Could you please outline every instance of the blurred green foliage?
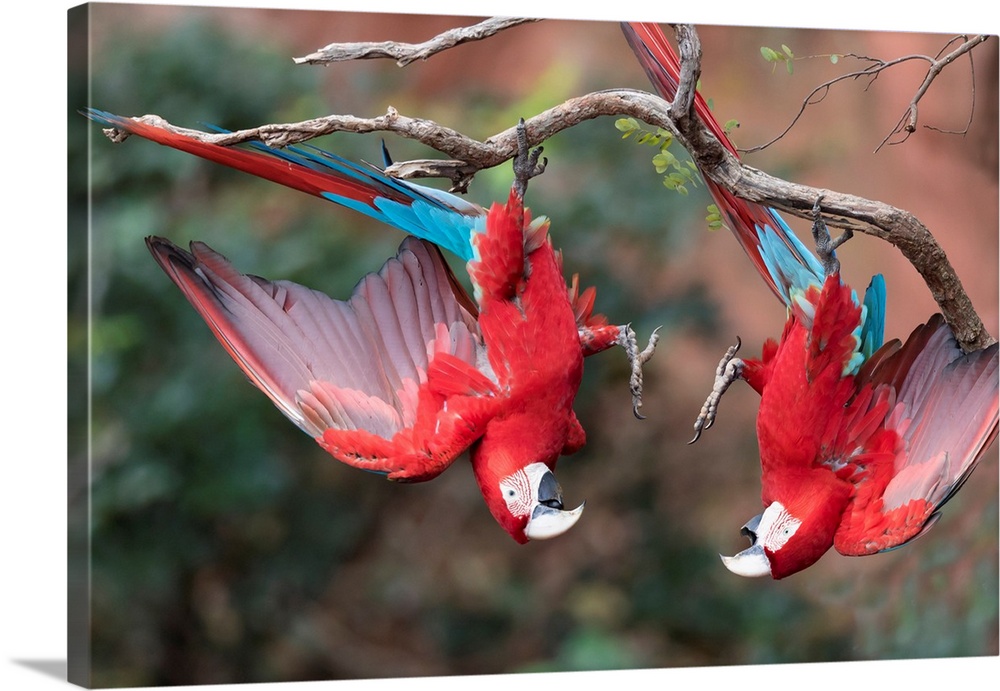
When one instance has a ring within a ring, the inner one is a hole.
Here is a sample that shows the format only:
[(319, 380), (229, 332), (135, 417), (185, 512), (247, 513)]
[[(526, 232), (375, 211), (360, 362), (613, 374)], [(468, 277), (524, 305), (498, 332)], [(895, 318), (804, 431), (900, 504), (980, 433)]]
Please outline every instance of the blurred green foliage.
[[(70, 400), (71, 462), (90, 472), (70, 489), (78, 500), (90, 492), (90, 518), (70, 526), (76, 537), (90, 542), (93, 683), (99, 687), (758, 663), (993, 654), (997, 653), (997, 564), (974, 557), (995, 542), (997, 515), (981, 516), (981, 535), (963, 534), (963, 550), (931, 535), (920, 553), (880, 556), (882, 562), (787, 584), (748, 582), (729, 575), (718, 564), (719, 536), (734, 537), (738, 523), (703, 524), (695, 517), (705, 504), (724, 505), (733, 486), (752, 504), (756, 487), (752, 419), (692, 451), (683, 446), (700, 391), (682, 392), (663, 380), (675, 335), (718, 333), (719, 310), (706, 291), (707, 272), (669, 294), (649, 290), (699, 242), (707, 199), (699, 186), (686, 198), (664, 192), (642, 149), (622, 144), (611, 119), (588, 122), (545, 143), (551, 170), (530, 189), (532, 207), (553, 219), (552, 236), (565, 253), (565, 270), (598, 287), (598, 309), (616, 320), (632, 320), (641, 337), (662, 323), (665, 336), (646, 396), (659, 421), (637, 426), (628, 407), (625, 358), (613, 352), (590, 361), (576, 409), (590, 436), (588, 448), (559, 467), (568, 498), (587, 497), (588, 514), (572, 534), (550, 543), (515, 546), (490, 519), (463, 460), (431, 484), (400, 486), (335, 463), (249, 384), (149, 256), (142, 238), (161, 233), (179, 244), (203, 239), (247, 272), (299, 282), (340, 297), (394, 253), (401, 237), (332, 205), (140, 140), (113, 145), (75, 109), (92, 106), (123, 114), (156, 113), (179, 125), (197, 127), (200, 121), (235, 128), (335, 113), (347, 93), (328, 100), (324, 71), (292, 65), (295, 48), (268, 36), (265, 23), (228, 22), (226, 11), (189, 8), (135, 29), (129, 21), (133, 6), (93, 5), (91, 63), (71, 75), (70, 110), (70, 376)], [(582, 89), (616, 86), (557, 65), (549, 69), (514, 103), (479, 85), (415, 114), (492, 132)], [(369, 62), (347, 84), (372, 101), (369, 112), (423, 103), (397, 67)], [(351, 158), (377, 160), (378, 139), (343, 135), (319, 143)], [(505, 166), (477, 177), (473, 192), (483, 204), (504, 197), (511, 178)], [(428, 153), (389, 139), (398, 159)], [(949, 509), (960, 514), (961, 495)]]

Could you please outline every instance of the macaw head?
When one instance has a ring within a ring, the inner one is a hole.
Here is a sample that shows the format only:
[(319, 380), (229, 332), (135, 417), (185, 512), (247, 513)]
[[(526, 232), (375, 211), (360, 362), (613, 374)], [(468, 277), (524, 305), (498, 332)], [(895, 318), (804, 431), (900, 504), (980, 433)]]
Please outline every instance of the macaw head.
[(553, 471), (560, 452), (572, 453), (572, 446), (567, 444), (566, 429), (561, 425), (543, 424), (536, 414), (514, 414), (495, 419), (480, 439), (471, 449), (471, 458), (474, 474), (485, 501), (495, 520), (519, 543), (556, 537), (567, 531), (579, 520), (585, 504), (571, 510), (564, 509), (562, 491)]
[(732, 557), (722, 556), (722, 561), (729, 570), (739, 575), (750, 577), (770, 576), (775, 579), (783, 578), (811, 566), (832, 546), (848, 494), (841, 491), (834, 494), (826, 493), (800, 492), (784, 501), (773, 500), (762, 513), (748, 520), (740, 532), (750, 540), (750, 547)]
[(549, 466), (542, 462), (534, 462), (503, 475), (493, 473), (487, 464), (473, 463), (477, 478), (486, 503), (495, 519), (516, 541), (523, 544), (531, 540), (542, 540), (559, 536), (568, 530), (577, 522), (584, 508), (584, 503), (572, 510), (564, 510), (561, 488)]

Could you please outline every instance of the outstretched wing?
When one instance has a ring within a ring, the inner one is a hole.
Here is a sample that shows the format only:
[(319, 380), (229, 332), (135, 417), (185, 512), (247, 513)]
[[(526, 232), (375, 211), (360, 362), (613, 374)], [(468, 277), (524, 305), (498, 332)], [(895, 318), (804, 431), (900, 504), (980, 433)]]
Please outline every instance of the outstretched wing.
[(348, 301), (337, 301), (319, 292), (288, 281), (271, 281), (238, 273), (226, 259), (203, 243), (192, 243), (190, 253), (161, 238), (150, 237), (146, 243), (159, 264), (183, 292), (245, 374), (290, 419), (344, 463), (402, 480), (424, 480), (439, 474), (478, 437), (494, 409), (497, 391), (487, 371), (476, 369), (485, 359), (476, 319), (462, 306), (453, 278), (436, 246), (409, 236), (395, 257), (388, 260), (379, 272), (364, 276)]
[(859, 395), (872, 398), (867, 411), (879, 409), (878, 429), (872, 430), (860, 454), (854, 457), (856, 490), (835, 539), (836, 550), (847, 555), (864, 555), (898, 547), (926, 532), (939, 518), (938, 510), (960, 489), (998, 433), (998, 345), (963, 355), (942, 315), (934, 315), (927, 323), (916, 328), (902, 347), (894, 341), (875, 354), (858, 376), (863, 386)]

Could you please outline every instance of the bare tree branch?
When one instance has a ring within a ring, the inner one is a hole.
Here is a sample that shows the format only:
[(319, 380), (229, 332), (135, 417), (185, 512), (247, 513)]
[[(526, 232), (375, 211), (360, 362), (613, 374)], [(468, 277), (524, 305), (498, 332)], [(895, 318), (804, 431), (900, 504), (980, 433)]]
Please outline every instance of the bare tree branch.
[(672, 120), (676, 121), (694, 118), (694, 104), (697, 87), (701, 72), (701, 63), (702, 55), (700, 39), (692, 26), (688, 25), (675, 25), (674, 29), (678, 42), (679, 54), (681, 65), (678, 86), (673, 103), (671, 103), (669, 114)]
[(418, 60), (424, 60), (437, 53), (466, 42), (481, 40), (513, 26), (541, 20), (532, 18), (491, 18), (472, 26), (452, 29), (420, 44), (399, 43), (394, 41), (339, 43), (330, 44), (309, 55), (293, 59), (298, 64), (321, 64), (362, 59), (376, 59), (385, 58), (394, 59), (400, 68)]
[[(629, 116), (672, 132), (689, 152), (705, 175), (737, 196), (810, 220), (815, 200), (822, 194), (824, 217), (831, 226), (869, 234), (895, 245), (919, 272), (965, 351), (980, 349), (996, 341), (986, 330), (945, 254), (928, 229), (910, 213), (877, 201), (780, 180), (744, 164), (724, 147), (693, 113), (693, 94), (700, 70), (701, 49), (696, 32), (691, 27), (677, 26), (676, 30), (682, 63), (680, 87), (673, 105), (648, 92), (624, 89), (601, 91), (576, 97), (525, 120), (528, 146), (535, 146), (559, 132), (584, 121), (602, 116)], [(212, 134), (175, 127), (156, 115), (143, 116), (140, 121), (208, 142), (227, 146), (256, 139), (278, 148), (334, 132), (390, 132), (419, 141), (453, 158), (448, 161), (411, 161), (392, 165), (386, 172), (402, 177), (445, 177), (453, 180), (453, 191), (465, 191), (476, 172), (511, 160), (517, 152), (516, 126), (498, 133), (481, 142), (429, 120), (406, 117), (390, 107), (384, 115), (374, 118), (334, 115), (298, 123), (265, 125), (232, 133)], [(124, 139), (118, 130), (104, 130), (114, 142)]]
[[(803, 100), (798, 111), (789, 124), (776, 136), (763, 144), (740, 150), (744, 153), (752, 153), (765, 149), (781, 139), (796, 125), (803, 115), (807, 107), (818, 103), (825, 99), (833, 85), (843, 81), (865, 79), (871, 83), (885, 70), (910, 61), (926, 61), (929, 65), (927, 74), (897, 124), (875, 149), (876, 153), (888, 143), (895, 144), (904, 142), (917, 128), (918, 114), (918, 103), (926, 93), (931, 84), (944, 68), (988, 39), (989, 35), (978, 35), (971, 38), (959, 37), (951, 39), (947, 46), (960, 39), (963, 41), (957, 48), (942, 57), (940, 53), (935, 57), (917, 54), (904, 56), (888, 61), (871, 57), (849, 53), (842, 56), (872, 63), (865, 68), (841, 75), (816, 86)], [(894, 142), (889, 141), (900, 132), (905, 132), (903, 138)], [(973, 85), (973, 104), (975, 92)]]
[[(978, 35), (971, 39), (965, 38), (964, 42), (957, 48), (943, 57), (930, 60), (930, 66), (924, 80), (911, 100), (907, 112), (899, 121), (896, 126), (875, 150), (876, 152), (880, 149), (896, 134), (900, 132), (906, 132), (901, 141), (905, 141), (912, 133), (916, 131), (918, 119), (918, 103), (925, 94), (933, 81), (941, 72), (944, 68), (963, 55), (967, 54), (976, 46), (986, 41), (989, 37), (985, 35)], [(974, 107), (975, 87), (973, 82), (972, 93)], [(968, 122), (971, 123), (972, 113)], [(970, 65), (972, 64), (970, 54)]]
[[(384, 115), (371, 118), (335, 115), (295, 123), (266, 125), (227, 133), (209, 133), (175, 126), (157, 115), (143, 115), (136, 120), (205, 142), (226, 146), (257, 140), (277, 149), (336, 132), (368, 133), (389, 132), (418, 141), (448, 156), (454, 160), (425, 160), (396, 163), (385, 170), (391, 175), (404, 178), (442, 177), (453, 181), (452, 192), (465, 192), (476, 172), (497, 166), (513, 158), (517, 151), (517, 128), (513, 126), (481, 142), (430, 120), (408, 117), (390, 106)], [(638, 90), (621, 89), (597, 92), (574, 98), (525, 120), (529, 146), (536, 146), (559, 132), (591, 119), (602, 116), (627, 115), (677, 131), (666, 112), (666, 104), (654, 95)], [(128, 135), (109, 128), (106, 132), (113, 141), (120, 141)]]

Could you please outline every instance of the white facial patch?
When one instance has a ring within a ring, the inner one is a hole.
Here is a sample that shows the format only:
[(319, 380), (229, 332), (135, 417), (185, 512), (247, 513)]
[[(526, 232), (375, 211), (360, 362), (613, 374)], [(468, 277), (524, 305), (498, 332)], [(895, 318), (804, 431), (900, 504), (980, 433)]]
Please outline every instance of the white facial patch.
[(509, 511), (515, 517), (529, 515), (537, 503), (538, 486), (545, 474), (549, 472), (549, 467), (539, 461), (528, 465), (503, 478), (499, 482), (500, 490)]
[(528, 515), (534, 503), (530, 481), (526, 472), (522, 469), (500, 480), (499, 485), (504, 500), (511, 515), (518, 517)]
[(780, 502), (774, 502), (763, 512), (757, 531), (758, 542), (772, 552), (777, 551), (793, 536), (801, 524), (801, 520), (792, 516)]

